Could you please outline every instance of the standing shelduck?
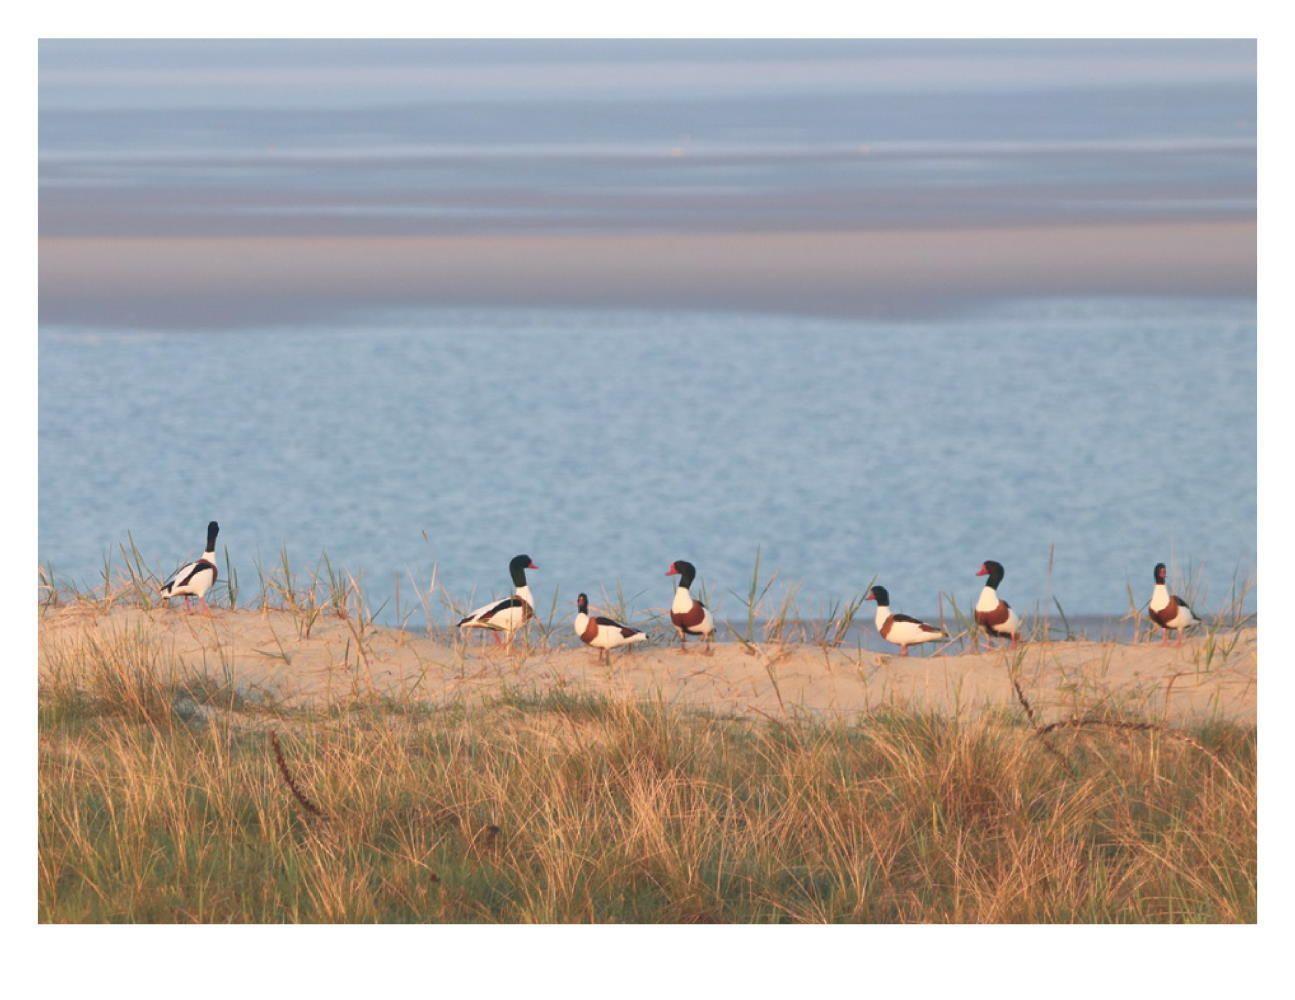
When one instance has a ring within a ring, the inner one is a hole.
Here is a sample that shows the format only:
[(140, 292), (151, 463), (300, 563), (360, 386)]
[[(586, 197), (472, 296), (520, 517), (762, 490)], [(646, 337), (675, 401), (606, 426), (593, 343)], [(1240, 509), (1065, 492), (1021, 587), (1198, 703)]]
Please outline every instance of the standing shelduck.
[(215, 558), (215, 543), (219, 528), (217, 521), (211, 521), (208, 526), (206, 547), (201, 557), (178, 568), (159, 588), (159, 594), (165, 602), (180, 595), (184, 597), (186, 610), (190, 609), (190, 597), (196, 597), (205, 612), (210, 615), (210, 609), (205, 600), (205, 594), (217, 580), (218, 573)]
[(574, 631), (584, 643), (599, 650), (599, 663), (611, 664), (610, 650), (615, 648), (647, 640), (647, 635), (643, 632), (606, 617), (593, 617), (589, 614), (587, 594), (579, 593), (577, 600), (578, 612), (574, 621)]
[(671, 621), (676, 629), (680, 642), (680, 654), (686, 653), (686, 635), (702, 636), (705, 644), (705, 655), (712, 655), (711, 643), (715, 629), (715, 624), (712, 615), (702, 602), (693, 598), (690, 589), (696, 575), (696, 568), (688, 561), (678, 560), (671, 564), (666, 572), (667, 576), (680, 575), (671, 606)]
[(1148, 606), (1148, 616), (1163, 629), (1162, 642), (1167, 641), (1170, 630), (1177, 632), (1177, 644), (1181, 644), (1183, 632), (1192, 625), (1197, 624), (1199, 620), (1185, 601), (1176, 595), (1171, 595), (1166, 584), (1166, 565), (1158, 562), (1154, 568), (1154, 577), (1155, 585)]
[(539, 570), (528, 555), (523, 554), (514, 557), (508, 565), (515, 588), (513, 596), (484, 606), (461, 619), (457, 627), (461, 629), (485, 629), (496, 633), (497, 643), (501, 632), (510, 639), (515, 631), (525, 625), (534, 615), (534, 600), (526, 581), (526, 570)]
[(1004, 567), (996, 561), (986, 560), (976, 575), (989, 577), (975, 605), (975, 621), (988, 635), (1010, 639), (1013, 646), (1019, 641), (1022, 624), (1021, 620), (1008, 603), (999, 597), (997, 589), (1005, 574)]
[(947, 632), (907, 615), (892, 613), (888, 591), (883, 586), (873, 585), (865, 596), (866, 600), (876, 601), (878, 606), (875, 619), (876, 627), (884, 639), (901, 647), (902, 655), (907, 656), (909, 646), (928, 642), (947, 637)]

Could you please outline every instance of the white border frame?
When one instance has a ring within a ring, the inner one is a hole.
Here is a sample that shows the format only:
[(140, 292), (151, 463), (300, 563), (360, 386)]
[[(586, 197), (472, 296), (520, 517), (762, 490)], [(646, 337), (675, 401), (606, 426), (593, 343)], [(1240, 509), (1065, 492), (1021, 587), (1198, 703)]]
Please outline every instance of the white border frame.
[[(4, 499), (2, 611), (11, 650), (3, 732), (6, 821), (0, 828), (0, 886), (11, 988), (85, 997), (113, 985), (136, 995), (162, 991), (226, 997), (231, 990), (361, 996), (388, 989), (490, 996), (507, 991), (655, 995), (661, 992), (794, 995), (839, 984), (858, 992), (890, 988), (908, 994), (985, 992), (1090, 998), (1095, 990), (1123, 995), (1269, 995), (1289, 986), (1289, 966), (1279, 944), (1292, 930), (1291, 724), (1295, 665), (1270, 654), (1292, 591), (1284, 573), (1291, 550), (1288, 432), (1293, 427), (1290, 211), (1291, 125), (1279, 93), (1291, 94), (1295, 50), (1279, 16), (1255, 1), (1217, 4), (1091, 0), (1078, 9), (1023, 2), (924, 2), (883, 10), (803, 0), (772, 12), (733, 2), (663, 2), (628, 10), (604, 2), (492, 3), (408, 12), (408, 5), (373, 1), (340, 9), (305, 2), (259, 3), (231, 0), (215, 9), (157, 2), (66, 2), (10, 11), (4, 46), (9, 135), (19, 137), (4, 162), (9, 290), (3, 348), (5, 467), (18, 475)], [(36, 563), (36, 37), (201, 37), (228, 37), (853, 37), (1259, 37), (1260, 111), (1259, 226), (1259, 609), (1262, 622), (1260, 926), (1227, 928), (959, 927), (714, 928), (324, 927), (277, 929), (40, 927), (36, 922), (35, 622), (31, 576)]]

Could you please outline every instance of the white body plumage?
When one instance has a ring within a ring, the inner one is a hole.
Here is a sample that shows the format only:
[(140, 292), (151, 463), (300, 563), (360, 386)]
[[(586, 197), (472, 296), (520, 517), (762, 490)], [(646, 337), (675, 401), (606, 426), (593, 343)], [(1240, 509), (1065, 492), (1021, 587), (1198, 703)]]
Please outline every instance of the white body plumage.
[(605, 624), (591, 618), (588, 614), (582, 612), (577, 614), (574, 621), (574, 631), (586, 644), (598, 649), (612, 649), (646, 640), (648, 636), (644, 632), (631, 629), (628, 636), (624, 634), (627, 628), (619, 623)]
[(482, 629), (511, 636), (534, 616), (534, 600), (526, 579), (526, 571), (538, 569), (528, 555), (518, 555), (509, 562), (509, 570), (515, 586), (513, 596), (484, 605), (462, 618), (457, 624), (460, 629)]
[(1179, 599), (1171, 595), (1166, 584), (1159, 583), (1154, 586), (1153, 593), (1148, 605), (1149, 610), (1153, 612), (1161, 612), (1168, 608), (1172, 601), (1175, 605), (1176, 614), (1164, 624), (1165, 628), (1177, 631), (1190, 627), (1198, 621), (1191, 609)]
[[(975, 606), (975, 611), (984, 614), (992, 614), (998, 610), (1002, 602), (995, 587), (988, 586), (983, 587)], [(993, 630), (1000, 635), (1018, 636), (1021, 629), (1021, 619), (1010, 605), (1007, 609), (1007, 617), (1004, 621), (993, 625)]]
[(164, 601), (177, 597), (192, 598), (196, 598), (205, 605), (205, 595), (216, 582), (218, 575), (215, 553), (215, 543), (219, 528), (217, 521), (209, 522), (206, 546), (201, 558), (184, 564), (169, 576), (159, 589), (159, 594)]
[[(525, 624), (533, 614), (534, 599), (528, 586), (522, 586), (515, 589), (513, 598), (492, 602), (477, 609), (465, 617), (458, 623), (460, 628), (478, 628), (510, 634)], [(523, 602), (525, 606), (517, 605), (516, 600)]]
[(893, 621), (887, 630), (886, 623), (894, 615), (890, 607), (878, 607), (875, 618), (875, 623), (878, 630), (886, 640), (902, 647), (932, 641), (944, 637), (944, 634), (923, 623), (899, 620)]
[[(695, 600), (687, 587), (680, 586), (676, 588), (671, 607), (672, 615), (676, 615), (690, 623), (685, 627), (689, 633), (703, 636), (707, 636), (714, 632), (715, 626), (710, 610)], [(696, 610), (700, 607), (700, 619), (694, 625), (691, 620), (696, 617)]]

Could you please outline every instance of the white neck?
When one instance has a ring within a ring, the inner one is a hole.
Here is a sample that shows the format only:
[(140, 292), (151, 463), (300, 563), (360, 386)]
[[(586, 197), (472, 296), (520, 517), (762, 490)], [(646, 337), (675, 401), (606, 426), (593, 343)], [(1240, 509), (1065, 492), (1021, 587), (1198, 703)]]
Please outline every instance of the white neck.
[(1167, 606), (1170, 601), (1170, 596), (1166, 584), (1162, 583), (1157, 583), (1154, 588), (1153, 592), (1149, 605), (1153, 609), (1158, 609)]
[(575, 619), (575, 628), (578, 633), (583, 632), (587, 626), (588, 620), (588, 614), (583, 611), (579, 611)]
[(534, 601), (528, 585), (523, 584), (515, 589), (515, 594), (533, 608), (534, 606)]
[(879, 604), (876, 611), (875, 622), (879, 629), (891, 614), (890, 606)]
[(209, 561), (214, 562), (215, 556), (215, 549), (210, 549), (203, 552), (203, 559)]
[(674, 598), (672, 604), (672, 611), (679, 612), (684, 612), (691, 608), (694, 603), (688, 588), (680, 585), (676, 587)]
[(986, 585), (982, 590), (978, 599), (975, 609), (981, 611), (991, 611), (998, 607), (999, 600), (996, 589), (990, 585)]

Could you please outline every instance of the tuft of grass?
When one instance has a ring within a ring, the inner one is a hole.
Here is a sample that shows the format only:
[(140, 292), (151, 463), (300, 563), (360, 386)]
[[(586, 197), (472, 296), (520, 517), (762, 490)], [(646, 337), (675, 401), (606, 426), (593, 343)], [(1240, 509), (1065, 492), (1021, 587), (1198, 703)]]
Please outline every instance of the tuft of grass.
[(168, 722), (171, 715), (172, 699), (182, 675), (161, 647), (141, 626), (126, 629), (108, 629), (101, 635), (85, 633), (76, 644), (59, 643), (42, 650), (40, 695), (42, 708), (72, 714), (91, 712), (122, 717), (131, 722), (156, 725)]
[(525, 714), (540, 715), (555, 715), (571, 720), (583, 721), (607, 718), (616, 708), (610, 699), (596, 693), (569, 690), (562, 688), (536, 688), (514, 687), (506, 689), (486, 702), (487, 707), (506, 707)]
[(742, 632), (736, 632), (730, 623), (729, 629), (747, 652), (754, 654), (758, 640), (756, 636), (756, 626), (759, 619), (761, 606), (777, 579), (777, 572), (762, 582), (761, 575), (761, 566), (762, 550), (758, 545), (756, 553), (751, 577), (746, 595), (741, 595), (734, 591), (729, 591), (745, 608), (745, 622)]
[(940, 648), (946, 648), (959, 644), (978, 652), (981, 638), (981, 629), (975, 624), (974, 616), (963, 611), (952, 593), (941, 593), (941, 609), (944, 601), (948, 601), (955, 626), (951, 627), (945, 624), (943, 614), (941, 614), (941, 627), (949, 634), (949, 638)]
[(1052, 600), (1060, 616), (1065, 633), (1064, 637), (1065, 641), (1072, 641), (1075, 637), (1070, 625), (1069, 620), (1059, 599), (1054, 595)]
[(62, 590), (57, 581), (53, 567), (48, 564), (43, 564), (38, 567), (38, 605), (42, 614), (61, 605), (62, 598)]
[(827, 608), (818, 637), (818, 644), (826, 648), (839, 648), (849, 635), (865, 603), (865, 595), (875, 581), (875, 574), (862, 592), (847, 599), (844, 604), (834, 600)]
[(230, 557), (228, 546), (224, 546), (224, 569), (225, 577), (224, 582), (228, 605), (231, 610), (238, 609), (239, 584), (237, 571)]
[[(162, 581), (152, 571), (146, 564), (132, 534), (128, 532), (127, 544), (120, 545), (126, 577), (125, 589), (132, 601), (143, 608), (150, 608), (159, 602), (157, 591)], [(106, 585), (111, 589), (111, 582)]]

